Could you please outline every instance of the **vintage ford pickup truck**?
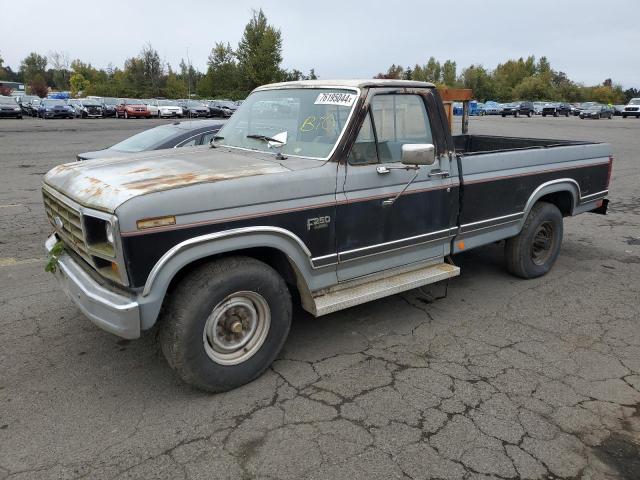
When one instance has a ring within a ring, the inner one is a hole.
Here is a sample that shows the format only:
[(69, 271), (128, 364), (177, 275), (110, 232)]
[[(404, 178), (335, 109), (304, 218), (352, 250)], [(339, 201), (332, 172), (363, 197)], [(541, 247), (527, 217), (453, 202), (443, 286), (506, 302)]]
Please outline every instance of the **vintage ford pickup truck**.
[(159, 322), (159, 340), (169, 364), (188, 383), (209, 391), (223, 391), (253, 380), (267, 368), (280, 352), (290, 328), (293, 300), (316, 317), (460, 274), (450, 255), (504, 239), (507, 269), (522, 279), (547, 274), (559, 254), (563, 233), (563, 217), (587, 212), (606, 213), (612, 164), (610, 145), (593, 142), (466, 135), (452, 136), (440, 96), (432, 84), (412, 81), (366, 80), (362, 81), (305, 81), (267, 85), (254, 90), (209, 146), (139, 153), (132, 156), (60, 165), (47, 173), (42, 187), (46, 213), (55, 230), (46, 243), (56, 276), (67, 294), (94, 324), (121, 337), (133, 339)]

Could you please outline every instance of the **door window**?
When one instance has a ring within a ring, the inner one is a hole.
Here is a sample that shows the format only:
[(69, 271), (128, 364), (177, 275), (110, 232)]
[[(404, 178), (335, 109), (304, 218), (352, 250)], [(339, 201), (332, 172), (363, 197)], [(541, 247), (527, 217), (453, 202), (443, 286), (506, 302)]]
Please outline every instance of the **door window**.
[(378, 146), (378, 153), (380, 161), (384, 163), (401, 161), (402, 145), (420, 143), (420, 144), (433, 143), (430, 127), (424, 103), (421, 97), (417, 95), (394, 95), (378, 95), (373, 98), (372, 105), (373, 118)]

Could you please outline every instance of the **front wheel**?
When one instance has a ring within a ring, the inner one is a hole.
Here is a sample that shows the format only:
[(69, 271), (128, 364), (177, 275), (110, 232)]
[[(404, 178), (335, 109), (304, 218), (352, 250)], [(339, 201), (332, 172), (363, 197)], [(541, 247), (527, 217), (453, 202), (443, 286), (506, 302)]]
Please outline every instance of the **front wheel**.
[(507, 270), (514, 275), (526, 279), (535, 278), (546, 274), (553, 266), (559, 254), (563, 236), (563, 218), (561, 212), (555, 205), (544, 202), (537, 202), (531, 210), (519, 235), (508, 239), (505, 246), (505, 251)]
[(169, 296), (161, 319), (160, 340), (162, 350), (169, 364), (183, 381), (198, 388), (213, 392), (220, 392), (232, 389), (254, 380), (268, 368), (282, 349), (290, 328), (292, 312), (290, 293), (282, 277), (272, 268), (264, 263), (250, 257), (230, 257), (214, 261), (198, 267), (180, 282)]

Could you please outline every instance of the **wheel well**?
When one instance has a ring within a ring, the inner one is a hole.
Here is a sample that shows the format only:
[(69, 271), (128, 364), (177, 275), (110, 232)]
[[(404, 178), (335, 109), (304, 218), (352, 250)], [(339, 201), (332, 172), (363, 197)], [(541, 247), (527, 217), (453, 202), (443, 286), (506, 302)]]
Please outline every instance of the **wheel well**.
[(230, 256), (245, 256), (254, 258), (267, 264), (279, 273), (287, 284), (292, 295), (298, 293), (297, 275), (286, 254), (277, 249), (268, 247), (259, 247), (233, 251), (201, 258), (186, 265), (174, 275), (166, 292), (170, 293), (177, 284), (187, 275), (193, 270), (203, 264), (222, 258)]
[(541, 202), (545, 202), (553, 204), (559, 209), (563, 216), (563, 217), (570, 216), (573, 208), (573, 197), (570, 192), (565, 190), (565, 191), (554, 192), (543, 196), (536, 201)]

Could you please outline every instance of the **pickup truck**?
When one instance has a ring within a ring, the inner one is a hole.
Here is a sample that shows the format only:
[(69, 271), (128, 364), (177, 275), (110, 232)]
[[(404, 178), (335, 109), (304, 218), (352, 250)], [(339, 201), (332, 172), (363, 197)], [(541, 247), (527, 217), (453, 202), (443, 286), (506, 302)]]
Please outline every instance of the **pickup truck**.
[(169, 364), (186, 383), (214, 392), (231, 389), (255, 379), (277, 358), (289, 331), (294, 301), (316, 317), (459, 275), (451, 255), (505, 239), (506, 270), (525, 280), (547, 274), (559, 255), (563, 234), (563, 218), (586, 212), (605, 213), (613, 159), (609, 145), (595, 142), (452, 134), (437, 88), (426, 82), (387, 80), (338, 81), (314, 80), (266, 85), (255, 89), (208, 146), (138, 153), (131, 156), (63, 164), (46, 173), (42, 189), (46, 213), (55, 231), (46, 242), (49, 258), (48, 268), (58, 278), (65, 292), (94, 324), (123, 338), (134, 339), (159, 322), (159, 342)]

